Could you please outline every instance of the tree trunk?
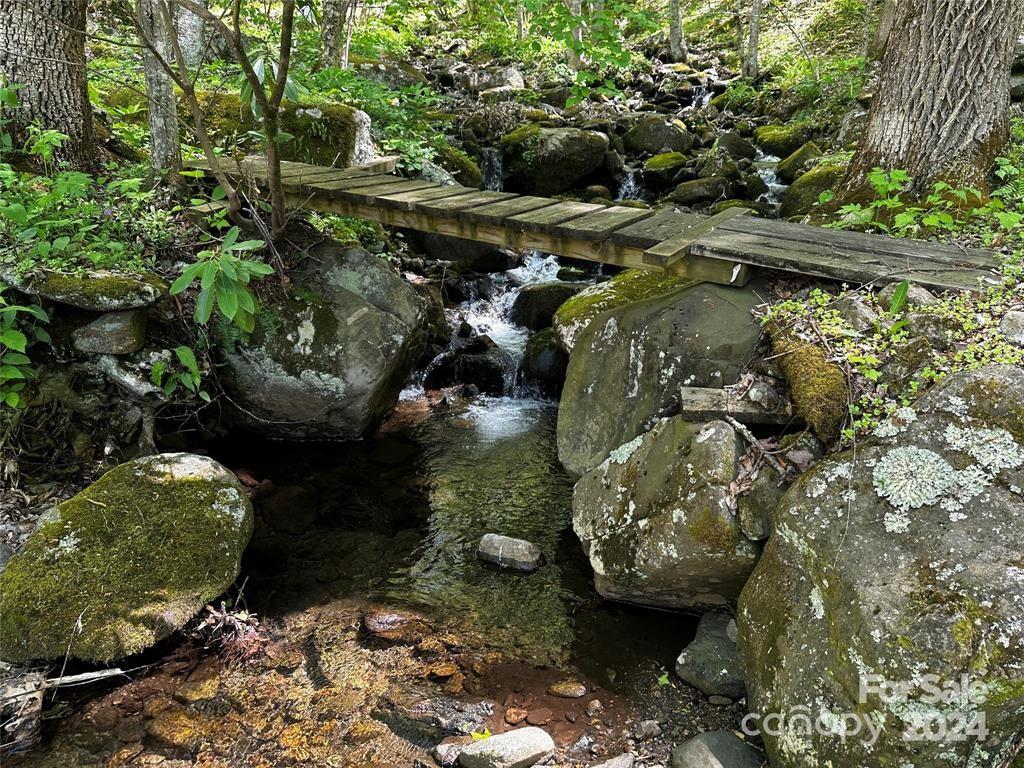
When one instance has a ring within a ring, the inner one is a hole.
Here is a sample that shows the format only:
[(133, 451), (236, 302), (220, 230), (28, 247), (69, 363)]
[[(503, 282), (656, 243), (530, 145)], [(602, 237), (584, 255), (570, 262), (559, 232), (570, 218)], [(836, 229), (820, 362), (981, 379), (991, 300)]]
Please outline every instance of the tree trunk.
[(669, 52), (673, 62), (685, 62), (688, 56), (688, 52), (683, 33), (682, 17), (680, 5), (680, 0), (669, 0), (668, 14), (669, 16)]
[(523, 0), (518, 0), (517, 5), (516, 27), (517, 31), (517, 40), (521, 42), (525, 39), (526, 21), (526, 8)]
[(747, 42), (742, 68), (742, 75), (755, 81), (759, 76), (759, 43), (762, 0), (752, 0), (748, 27)]
[(881, 10), (875, 31), (867, 47), (866, 54), (869, 58), (879, 60), (884, 56), (892, 29), (896, 14), (897, 0), (885, 0)]
[(323, 0), (321, 24), (321, 67), (338, 67), (342, 65), (346, 23), (349, 9), (349, 0)]
[(582, 44), (584, 36), (582, 21), (582, 0), (565, 0), (566, 6), (570, 13), (577, 21), (572, 31), (571, 36), (575, 46), (569, 49), (569, 65), (574, 71), (578, 71), (583, 67)]
[[(177, 6), (174, 11), (175, 30), (177, 34), (184, 62), (191, 69), (195, 69), (201, 64), (206, 50), (207, 38), (206, 26), (203, 19), (190, 11)], [(199, 4), (205, 7), (209, 4), (206, 0), (198, 0)]]
[(167, 173), (172, 184), (177, 184), (182, 163), (176, 103), (171, 78), (159, 61), (170, 62), (173, 54), (169, 35), (153, 0), (137, 0), (136, 9), (139, 25), (147, 40), (152, 43), (155, 52), (143, 46), (143, 62), (148, 104), (148, 120), (151, 144), (151, 165), (157, 176)]
[(984, 190), (991, 166), (1009, 136), (1009, 80), (1015, 43), (1024, 17), (1024, 4), (1018, 0), (900, 0), (864, 137), (851, 163), (844, 187), (845, 199), (860, 197), (865, 189), (867, 174), (875, 167), (906, 170), (914, 180), (914, 193), (929, 189), (933, 182), (942, 180), (956, 187), (974, 187)]
[(30, 3), (0, 1), (0, 71), (8, 84), (19, 84), (24, 86), (17, 92), (21, 107), (7, 114), (12, 122), (6, 127), (18, 148), (26, 139), (28, 126), (37, 122), (42, 128), (56, 130), (68, 136), (68, 140), (55, 152), (55, 157), (78, 169), (89, 169), (97, 163), (90, 106), (87, 91), (85, 61), (85, 31), (87, 0), (34, 0)]

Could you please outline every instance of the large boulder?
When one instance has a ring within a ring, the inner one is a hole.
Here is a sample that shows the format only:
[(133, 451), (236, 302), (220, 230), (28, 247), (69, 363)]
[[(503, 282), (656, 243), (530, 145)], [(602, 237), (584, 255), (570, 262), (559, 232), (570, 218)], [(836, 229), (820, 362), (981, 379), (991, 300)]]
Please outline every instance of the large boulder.
[(782, 194), (779, 216), (786, 219), (805, 215), (811, 211), (818, 202), (823, 192), (837, 188), (845, 177), (846, 171), (845, 167), (833, 165), (819, 165), (797, 177), (790, 187)]
[(739, 436), (730, 425), (716, 420), (703, 425), (691, 423), (678, 416), (658, 421), (649, 432), (614, 449), (608, 458), (577, 481), (573, 497), (573, 526), (593, 566), (597, 591), (607, 598), (673, 609), (702, 609), (726, 606), (739, 595), (758, 558), (760, 547), (742, 535), (731, 501), (731, 488), (743, 450)]
[(623, 141), (626, 149), (632, 153), (658, 154), (664, 151), (682, 153), (688, 153), (694, 144), (693, 136), (680, 121), (669, 120), (659, 114), (643, 118), (623, 136)]
[(544, 394), (558, 396), (564, 384), (566, 370), (568, 363), (568, 354), (559, 346), (557, 338), (553, 330), (548, 328), (531, 337), (526, 344), (518, 371), (518, 380), (524, 384), (536, 387)]
[(585, 287), (579, 283), (557, 282), (528, 285), (521, 288), (514, 301), (509, 313), (512, 322), (535, 331), (550, 327), (555, 313), (566, 301), (581, 291)]
[(425, 302), (414, 289), (379, 258), (359, 248), (345, 249), (329, 242), (313, 250), (303, 270), (293, 277), (295, 288), (286, 299), (267, 305), (250, 339), (231, 337), (222, 329), (223, 358), (222, 383), (240, 407), (236, 416), (246, 427), (272, 436), (329, 439), (356, 439), (377, 425), (392, 410), (423, 348), (426, 323)]
[(651, 427), (655, 420), (678, 406), (679, 386), (720, 387), (734, 383), (754, 351), (762, 330), (751, 314), (764, 295), (756, 286), (743, 289), (707, 284), (698, 284), (605, 311), (578, 334), (571, 353), (558, 417), (557, 440), (560, 461), (572, 474), (581, 475), (601, 463), (613, 449), (633, 439)]
[[(738, 645), (745, 668), (751, 712), (791, 714), (801, 711), (823, 727), (806, 729), (795, 719), (762, 728), (772, 765), (966, 766), (1009, 765), (1024, 721), (1024, 517), (1024, 370), (1008, 366), (992, 366), (951, 376), (909, 408), (901, 409), (875, 429), (874, 439), (820, 463), (791, 488), (776, 511), (774, 533), (740, 600)], [(965, 695), (940, 700), (926, 684), (951, 694), (965, 679), (972, 685)], [(980, 741), (969, 727), (980, 715), (990, 735)]]
[(641, 269), (629, 269), (618, 274), (610, 280), (591, 286), (564, 302), (557, 310), (552, 320), (552, 326), (562, 347), (567, 351), (571, 351), (577, 337), (594, 319), (607, 310), (670, 292), (695, 284), (692, 279), (668, 275), (657, 271)]
[(603, 165), (609, 144), (608, 137), (600, 132), (570, 128), (542, 128), (530, 123), (503, 136), (500, 143), (505, 160), (506, 177), (505, 187), (510, 191), (547, 196), (556, 195), (567, 191)]
[(235, 476), (211, 458), (178, 453), (145, 457), (118, 466), (77, 495), (45, 514), (21, 550), (11, 559), (0, 577), (0, 648), (5, 661), (21, 663), (36, 659), (60, 659), (66, 654), (89, 661), (106, 662), (139, 653), (184, 626), (207, 602), (222, 593), (236, 578), (242, 553), (251, 536), (253, 521), (251, 506)]

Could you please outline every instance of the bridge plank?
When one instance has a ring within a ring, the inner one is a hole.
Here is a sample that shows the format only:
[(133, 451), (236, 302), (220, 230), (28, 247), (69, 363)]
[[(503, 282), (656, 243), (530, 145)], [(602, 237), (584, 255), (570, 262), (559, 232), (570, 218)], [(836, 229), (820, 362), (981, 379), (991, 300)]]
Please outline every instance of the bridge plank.
[(874, 282), (881, 284), (909, 280), (928, 288), (937, 289), (977, 290), (979, 279), (994, 280), (992, 273), (983, 270), (967, 269), (921, 260), (909, 265), (907, 259), (848, 248), (821, 248), (811, 244), (782, 240), (718, 229), (698, 239), (691, 247), (692, 254), (747, 263), (772, 268), (854, 283)]
[(723, 225), (723, 229), (804, 243), (812, 243), (828, 248), (851, 248), (893, 256), (903, 256), (909, 259), (923, 259), (957, 266), (991, 268), (997, 265), (994, 252), (977, 249), (966, 249), (939, 243), (805, 225), (776, 220), (750, 218)]
[(690, 250), (690, 246), (702, 235), (712, 230), (730, 220), (750, 213), (749, 209), (738, 207), (734, 207), (722, 211), (712, 216), (704, 218), (695, 222), (677, 234), (660, 243), (649, 248), (644, 254), (645, 263), (657, 266), (666, 267), (686, 256)]
[(418, 203), (458, 196), (471, 194), (480, 191), (475, 189), (456, 185), (448, 185), (430, 189), (423, 189), (406, 192), (382, 195), (378, 197), (377, 201), (406, 210), (414, 210)]
[(489, 190), (477, 191), (476, 194), (423, 202), (417, 204), (415, 210), (426, 214), (444, 218), (455, 218), (460, 211), (468, 209), (478, 205), (484, 205), (516, 196), (511, 193), (498, 192)]
[(618, 230), (611, 235), (611, 240), (617, 245), (645, 250), (677, 234), (705, 217), (698, 214), (669, 211), (658, 214)]
[(403, 180), (398, 183), (382, 183), (377, 185), (361, 186), (354, 188), (346, 188), (338, 190), (336, 194), (343, 199), (347, 199), (363, 203), (373, 203), (383, 194), (395, 194), (426, 189), (435, 189), (439, 186), (435, 182), (423, 181)]
[(549, 198), (530, 196), (520, 196), (473, 208), (460, 213), (459, 218), (469, 222), (493, 224), (502, 224), (508, 217), (542, 208), (552, 206), (557, 202)]
[(511, 216), (506, 219), (506, 224), (518, 230), (537, 232), (549, 230), (553, 226), (608, 207), (599, 204), (576, 202), (563, 202), (526, 213)]
[(356, 189), (361, 187), (393, 185), (405, 182), (409, 179), (393, 176), (381, 176), (366, 175), (358, 177), (349, 177), (324, 181), (317, 181), (309, 182), (298, 185), (288, 185), (315, 194), (322, 195), (328, 198), (345, 190)]
[(652, 216), (655, 211), (648, 209), (639, 209), (622, 206), (613, 206), (603, 210), (588, 214), (555, 227), (553, 232), (562, 237), (586, 240), (605, 240), (615, 231), (627, 225)]

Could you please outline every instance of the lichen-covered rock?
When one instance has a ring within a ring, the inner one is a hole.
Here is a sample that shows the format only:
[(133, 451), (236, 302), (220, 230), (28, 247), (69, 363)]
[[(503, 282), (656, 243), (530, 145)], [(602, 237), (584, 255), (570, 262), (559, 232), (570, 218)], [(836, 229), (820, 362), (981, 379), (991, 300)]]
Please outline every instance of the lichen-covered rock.
[(635, 153), (657, 154), (664, 151), (686, 153), (692, 148), (694, 141), (693, 136), (681, 122), (669, 120), (662, 116), (654, 115), (643, 118), (624, 135), (623, 140), (626, 149)]
[(736, 476), (741, 447), (739, 437), (730, 425), (716, 420), (700, 426), (675, 417), (658, 421), (650, 431), (614, 449), (607, 459), (578, 480), (573, 497), (573, 526), (592, 564), (597, 592), (612, 599), (675, 609), (700, 609), (724, 606), (737, 598), (757, 560), (760, 548), (743, 536), (731, 506), (730, 485)]
[(552, 321), (552, 326), (557, 335), (559, 342), (566, 351), (571, 351), (579, 334), (601, 313), (610, 309), (677, 290), (696, 284), (692, 279), (673, 276), (651, 270), (631, 269), (621, 272), (610, 280), (590, 287), (564, 302), (557, 310)]
[[(1024, 507), (1024, 371), (1008, 366), (992, 366), (951, 376), (909, 408), (901, 409), (876, 429), (872, 441), (820, 463), (792, 487), (775, 514), (775, 531), (739, 603), (739, 650), (745, 666), (751, 712), (805, 713), (826, 727), (801, 731), (800, 721), (791, 719), (789, 728), (764, 737), (773, 766), (985, 766), (1009, 764), (1024, 715), (1024, 530), (1020, 523)], [(927, 680), (948, 692), (965, 677), (974, 686), (967, 696), (939, 701), (920, 685)], [(959, 741), (952, 728), (969, 726), (982, 713), (989, 737), (978, 741), (969, 729)], [(881, 680), (910, 688), (883, 697), (876, 693)], [(941, 733), (944, 727), (947, 738), (904, 738), (904, 734)], [(858, 718), (859, 733), (853, 734), (854, 721), (840, 719), (847, 712)], [(872, 744), (868, 724), (884, 728)]]
[(47, 299), (54, 302), (92, 311), (110, 312), (142, 308), (152, 305), (166, 293), (167, 285), (152, 273), (131, 274), (100, 271), (77, 274), (66, 273), (45, 269), (37, 269), (20, 276), (12, 268), (0, 267), (0, 280), (22, 292)]
[(694, 639), (680, 654), (674, 667), (678, 677), (699, 690), (707, 696), (717, 695), (736, 700), (745, 697), (745, 686), (736, 648), (736, 621), (730, 614), (719, 612), (707, 612), (701, 619)]
[(293, 277), (296, 288), (288, 298), (266, 306), (250, 339), (227, 338), (222, 330), (223, 358), (222, 383), (240, 407), (235, 417), (251, 430), (276, 436), (329, 439), (352, 439), (361, 437), (392, 410), (425, 344), (426, 304), (413, 287), (392, 271), (384, 261), (359, 248), (343, 249), (329, 242), (313, 250), (303, 270)]
[(798, 176), (790, 187), (783, 193), (779, 214), (783, 218), (787, 218), (806, 215), (818, 203), (821, 193), (836, 188), (842, 181), (845, 176), (846, 171), (845, 167), (833, 165), (820, 165)]
[(100, 354), (130, 354), (141, 349), (145, 342), (146, 336), (147, 316), (145, 312), (138, 310), (125, 310), (116, 312), (109, 312), (76, 329), (72, 335), (74, 347), (81, 352)]
[[(658, 417), (678, 406), (679, 386), (721, 387), (734, 382), (751, 356), (760, 336), (760, 328), (750, 314), (762, 296), (757, 287), (741, 289), (708, 284), (698, 284), (605, 311), (577, 335), (570, 357), (558, 418), (557, 439), (560, 460), (571, 473), (579, 476), (600, 464), (612, 450), (647, 431)], [(571, 301), (577, 301), (586, 294), (580, 294)]]
[(565, 192), (603, 165), (609, 144), (608, 138), (604, 133), (574, 128), (542, 128), (530, 123), (503, 136), (500, 143), (505, 159), (506, 178), (505, 185), (508, 190), (545, 196), (555, 195)]
[(211, 458), (181, 453), (144, 457), (119, 466), (41, 519), (37, 528), (0, 576), (0, 647), (4, 659), (13, 662), (62, 658), (69, 649), (72, 657), (104, 663), (141, 652), (182, 627), (207, 602), (223, 592), (237, 577), (241, 555), (252, 533), (252, 508), (235, 476)]

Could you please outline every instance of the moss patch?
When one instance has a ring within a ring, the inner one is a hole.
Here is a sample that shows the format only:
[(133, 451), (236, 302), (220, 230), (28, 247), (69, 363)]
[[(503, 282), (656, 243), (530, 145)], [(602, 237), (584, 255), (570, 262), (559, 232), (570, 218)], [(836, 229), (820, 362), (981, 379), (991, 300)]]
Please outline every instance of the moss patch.
[(436, 160), (441, 167), (450, 173), (460, 185), (473, 188), (479, 188), (482, 182), (482, 174), (479, 165), (466, 153), (447, 145), (443, 145), (436, 150)]
[(652, 157), (645, 162), (643, 168), (645, 172), (664, 172), (677, 169), (687, 162), (687, 157), (681, 153), (677, 152), (667, 152)]
[(112, 273), (78, 275), (53, 271), (46, 271), (17, 282), (16, 286), (28, 292), (54, 301), (89, 310), (104, 311), (138, 308), (150, 305), (160, 298), (167, 290), (167, 285), (153, 273), (132, 274)]
[(809, 139), (810, 129), (807, 124), (798, 122), (787, 125), (772, 125), (760, 126), (754, 130), (754, 141), (767, 153), (783, 158), (787, 157), (798, 150)]
[(184, 625), (206, 601), (219, 595), (236, 577), (243, 548), (248, 541), (253, 526), (251, 507), (233, 476), (211, 459), (183, 454), (138, 459), (115, 468), (79, 494), (59, 506), (54, 514), (39, 526), (0, 576), (0, 646), (7, 661), (62, 658), (71, 642), (71, 656), (102, 663), (137, 653)]

